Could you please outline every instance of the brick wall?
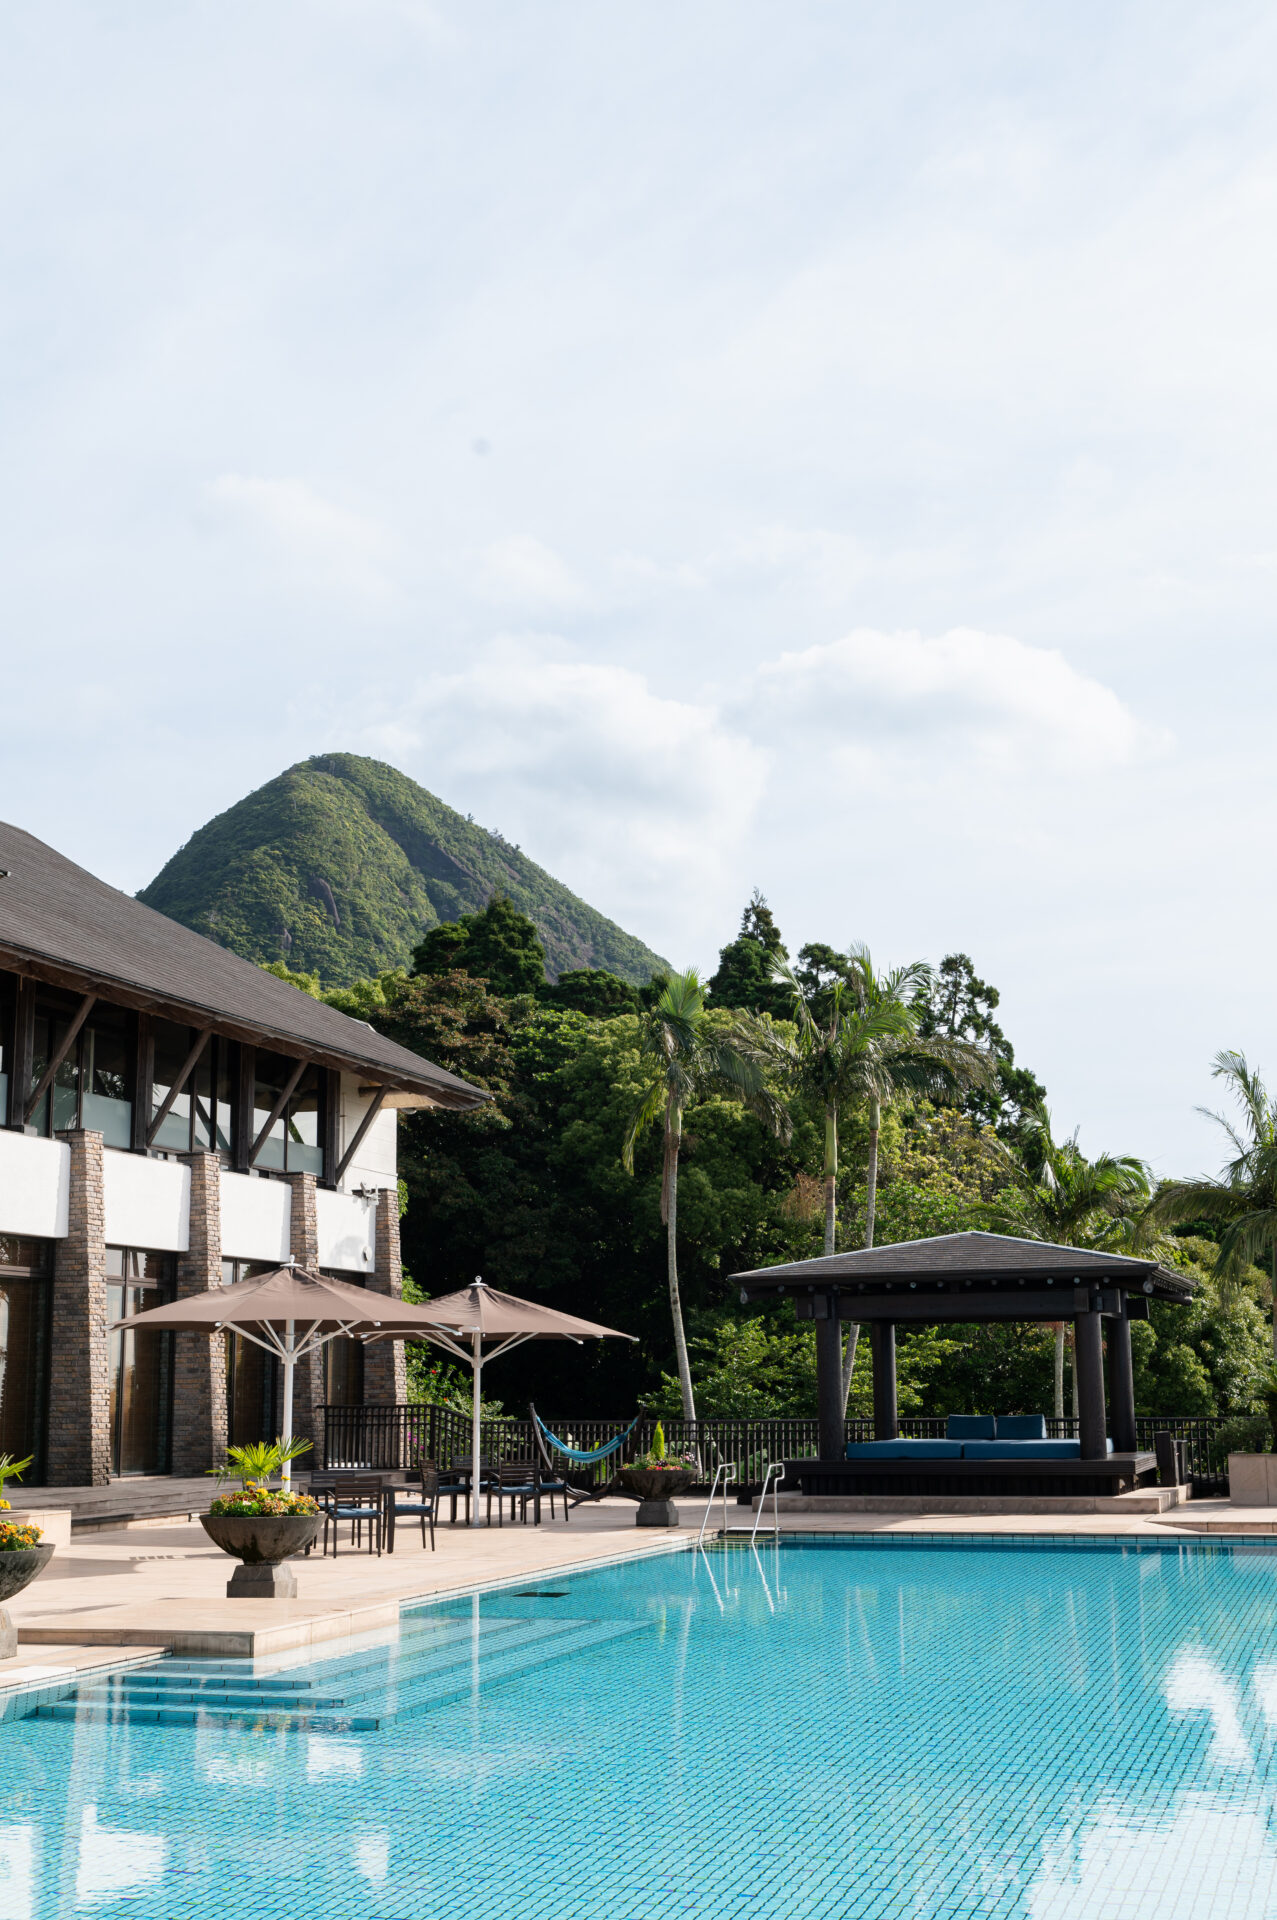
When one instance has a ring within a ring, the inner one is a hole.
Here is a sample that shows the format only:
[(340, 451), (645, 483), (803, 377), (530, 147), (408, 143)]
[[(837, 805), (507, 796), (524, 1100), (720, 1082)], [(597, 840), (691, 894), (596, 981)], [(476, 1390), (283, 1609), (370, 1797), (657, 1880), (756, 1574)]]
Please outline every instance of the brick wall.
[[(185, 1476), (195, 1476), (224, 1461), (228, 1434), (225, 1335), (189, 1332), (174, 1335), (174, 1397), (172, 1447), (172, 1473)], [(221, 1284), (220, 1162), (215, 1154), (198, 1153), (184, 1157), (191, 1172), (189, 1250), (177, 1258), (177, 1299), (187, 1298)]]
[[(368, 1289), (402, 1300), (402, 1274), (397, 1188), (380, 1190), (377, 1200), (374, 1267), (367, 1283)], [(369, 1405), (401, 1403), (406, 1400), (406, 1373), (403, 1341), (377, 1341), (369, 1342), (364, 1351), (364, 1403)]]
[(52, 1328), (49, 1406), (48, 1479), (50, 1486), (107, 1485), (110, 1475), (109, 1341), (105, 1263), (103, 1136), (99, 1131), (75, 1130), (60, 1135), (70, 1148), (69, 1229), (66, 1238), (56, 1242), (52, 1288)]

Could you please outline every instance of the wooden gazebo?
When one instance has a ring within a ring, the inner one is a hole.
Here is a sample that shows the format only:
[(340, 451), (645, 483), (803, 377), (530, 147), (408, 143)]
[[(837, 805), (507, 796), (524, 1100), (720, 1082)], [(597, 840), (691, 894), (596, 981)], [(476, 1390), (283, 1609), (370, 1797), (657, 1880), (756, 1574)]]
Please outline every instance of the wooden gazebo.
[[(807, 1491), (902, 1490), (908, 1463), (846, 1460), (841, 1376), (842, 1322), (865, 1324), (872, 1348), (875, 1440), (897, 1438), (896, 1326), (909, 1323), (1074, 1322), (1080, 1457), (1051, 1467), (1008, 1462), (995, 1473), (992, 1462), (959, 1460), (925, 1465), (926, 1491), (950, 1490), (1047, 1492), (1114, 1491), (1137, 1484), (1156, 1464), (1137, 1449), (1130, 1322), (1146, 1318), (1152, 1298), (1184, 1305), (1192, 1299), (1192, 1283), (1157, 1262), (980, 1232), (964, 1232), (807, 1260), (734, 1275), (743, 1302), (788, 1295), (799, 1318), (816, 1322), (820, 1457), (802, 1477)], [(1105, 1387), (1104, 1350), (1107, 1345), (1112, 1430), (1110, 1450)]]

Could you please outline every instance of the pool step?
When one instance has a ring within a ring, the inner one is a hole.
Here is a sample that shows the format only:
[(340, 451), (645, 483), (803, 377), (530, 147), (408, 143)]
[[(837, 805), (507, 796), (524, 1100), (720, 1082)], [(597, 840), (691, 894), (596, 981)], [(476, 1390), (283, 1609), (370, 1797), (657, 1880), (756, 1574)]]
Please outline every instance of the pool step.
[(33, 1718), (88, 1724), (251, 1728), (259, 1730), (374, 1731), (402, 1718), (467, 1696), (499, 1681), (641, 1629), (642, 1624), (560, 1619), (545, 1621), (496, 1617), (481, 1621), (476, 1632), (468, 1621), (442, 1621), (427, 1632), (412, 1635), (406, 1650), (376, 1649), (364, 1658), (323, 1663), (333, 1670), (310, 1678), (282, 1674), (256, 1679), (244, 1671), (177, 1671), (173, 1661), (80, 1685), (64, 1698), (38, 1706)]

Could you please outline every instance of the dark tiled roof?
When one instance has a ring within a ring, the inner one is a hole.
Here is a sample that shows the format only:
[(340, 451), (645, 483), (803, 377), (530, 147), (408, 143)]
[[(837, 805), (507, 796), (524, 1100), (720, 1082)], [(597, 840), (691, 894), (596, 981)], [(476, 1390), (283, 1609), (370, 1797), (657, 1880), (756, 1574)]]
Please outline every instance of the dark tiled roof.
[(313, 999), (242, 958), (111, 887), (22, 830), (0, 822), (0, 918), (0, 965), (127, 1004), (149, 1006), (169, 1017), (200, 1024), (357, 1073), (396, 1090), (424, 1094), (442, 1106), (461, 1109), (479, 1105), (487, 1096), (452, 1074), (376, 1033), (369, 1026)]
[(1141, 1288), (1146, 1279), (1153, 1278), (1159, 1290), (1187, 1299), (1194, 1289), (1186, 1277), (1147, 1260), (974, 1231), (862, 1249), (736, 1274), (731, 1281), (752, 1290), (771, 1285), (819, 1284), (833, 1282), (867, 1283), (872, 1281), (1003, 1278), (1075, 1278)]

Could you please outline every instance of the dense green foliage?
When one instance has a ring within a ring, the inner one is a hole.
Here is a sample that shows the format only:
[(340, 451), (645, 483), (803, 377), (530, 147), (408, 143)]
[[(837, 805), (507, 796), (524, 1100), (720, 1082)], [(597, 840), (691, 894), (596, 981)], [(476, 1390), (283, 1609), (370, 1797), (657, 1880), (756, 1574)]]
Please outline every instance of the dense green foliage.
[(546, 983), (546, 955), (532, 920), (520, 912), (507, 897), (497, 895), (479, 912), (462, 915), (458, 921), (441, 923), (427, 934), (414, 951), (412, 971), (418, 975), (460, 971), (485, 980), (494, 993), (511, 995), (534, 993)]
[[(635, 1143), (634, 1178), (624, 1172), (623, 1144), (651, 1083), (651, 1010), (669, 983), (636, 989), (607, 972), (577, 969), (556, 988), (545, 983), (532, 924), (501, 900), (423, 949), (431, 959), (464, 962), (437, 973), (390, 969), (322, 997), (489, 1090), (494, 1101), (476, 1114), (409, 1113), (401, 1124), (405, 1260), (428, 1294), (452, 1291), (480, 1272), (492, 1283), (640, 1335), (638, 1346), (540, 1347), (510, 1355), (494, 1385), (510, 1411), (535, 1398), (549, 1411), (613, 1415), (640, 1402), (676, 1414), (682, 1402), (672, 1332), (662, 1193), (669, 1177), (661, 1128)], [(782, 1069), (799, 1029), (783, 1019), (750, 1024), (763, 974), (742, 951), (756, 945), (770, 969), (785, 952), (764, 901), (756, 895), (715, 977), (717, 1005), (704, 1015), (707, 1038), (770, 1033), (771, 1099), (784, 1107), (788, 1127), (775, 1128), (728, 1086), (688, 1092), (678, 1153), (677, 1267), (699, 1414), (815, 1414), (815, 1337), (785, 1303), (743, 1312), (726, 1282), (734, 1271), (820, 1253), (824, 1212), (825, 1118), (820, 1092)], [(977, 1227), (1084, 1245), (1123, 1245), (1147, 1231), (1148, 1171), (1132, 1156), (1084, 1157), (1075, 1137), (1056, 1142), (1031, 1073), (1001, 1084), (986, 1112), (926, 1102), (880, 1114), (875, 1240), (882, 1244)], [(1132, 1326), (1137, 1404), (1142, 1413), (1230, 1415), (1233, 1445), (1269, 1445), (1268, 1275), (1237, 1259), (1217, 1278), (1219, 1246), (1191, 1221), (1155, 1249), (1194, 1279), (1197, 1297), (1188, 1309), (1152, 1302), (1150, 1321)], [(1058, 1354), (1049, 1325), (899, 1329), (899, 1399), (902, 1412), (1051, 1411)], [(980, 1039), (1007, 1063), (1011, 1047), (976, 1021), (998, 998), (956, 954), (933, 975), (919, 1012), (931, 1038)], [(873, 1136), (870, 1102), (853, 1108), (843, 1125), (835, 1195), (837, 1244), (860, 1245), (866, 1232)], [(809, 944), (793, 972), (816, 1005), (850, 982), (853, 957)], [(414, 1392), (459, 1406), (468, 1399), (468, 1379), (438, 1356), (414, 1356)], [(849, 1412), (868, 1414), (871, 1404), (869, 1352), (862, 1342), (850, 1381)], [(317, 975), (271, 968), (306, 992), (320, 992)]]
[[(490, 1385), (511, 1412), (532, 1398), (550, 1413), (618, 1415), (642, 1403), (676, 1414), (680, 1406), (662, 1221), (663, 1139), (659, 1126), (636, 1143), (634, 1177), (622, 1165), (626, 1131), (651, 1079), (642, 1053), (643, 1013), (659, 989), (634, 990), (605, 973), (579, 969), (562, 998), (554, 988), (497, 993), (487, 978), (459, 968), (412, 975), (396, 968), (323, 997), (492, 1092), (493, 1102), (475, 1114), (410, 1113), (401, 1120), (401, 1167), (409, 1202), (403, 1225), (405, 1264), (427, 1294), (451, 1291), (474, 1277), (639, 1335), (639, 1343), (524, 1348), (501, 1361)], [(825, 1120), (819, 1099), (777, 1076), (771, 1086), (793, 1125), (788, 1138), (724, 1089), (687, 1101), (679, 1151), (677, 1241), (680, 1288), (700, 1414), (815, 1413), (814, 1336), (786, 1304), (743, 1310), (728, 1280), (732, 1272), (821, 1252)], [(926, 1104), (881, 1114), (875, 1238), (880, 1244), (975, 1227), (1099, 1236), (1127, 1230), (1138, 1162), (1085, 1162), (1073, 1141), (1053, 1142), (1030, 1098), (1028, 1074), (1022, 1101), (1004, 1087), (989, 1113)], [(1142, 1412), (1235, 1414), (1240, 1435), (1268, 1427), (1260, 1408), (1268, 1361), (1265, 1276), (1249, 1267), (1221, 1294), (1210, 1240), (1188, 1237), (1161, 1249), (1197, 1282), (1197, 1299), (1187, 1310), (1154, 1303), (1150, 1321), (1133, 1326), (1137, 1403)], [(900, 1408), (931, 1413), (1052, 1410), (1055, 1343), (1051, 1327), (952, 1327), (899, 1332)], [(725, 1037), (752, 1002), (762, 974), (740, 956), (741, 941), (784, 953), (757, 897), (720, 967), (708, 1029)], [(837, 1243), (860, 1245), (866, 1227), (869, 1111), (855, 1108), (843, 1118), (836, 1192)], [(971, 1017), (937, 999), (975, 977), (962, 955), (929, 988), (936, 1037), (971, 1038)], [(416, 1391), (460, 1404), (469, 1382), (433, 1357), (417, 1365)], [(799, 961), (812, 994), (846, 977), (847, 956), (811, 945)], [(852, 1375), (849, 1411), (870, 1411), (869, 1354), (862, 1342)], [(444, 953), (497, 971), (493, 956), (464, 932)], [(504, 907), (492, 921), (507, 928), (512, 953), (532, 950)], [(795, 1041), (797, 1027), (775, 1019), (775, 1035)], [(317, 980), (294, 974), (294, 984), (316, 992)], [(976, 981), (987, 1011), (997, 995)]]
[(648, 948), (583, 902), (503, 838), (462, 816), (392, 767), (360, 756), (335, 753), (313, 757), (281, 774), (200, 829), (139, 896), (146, 904), (256, 962), (278, 961), (334, 987), (408, 964), (425, 931), (484, 909), (495, 895), (505, 897), (534, 922), (551, 970), (604, 968), (628, 981), (643, 982), (666, 964)]

